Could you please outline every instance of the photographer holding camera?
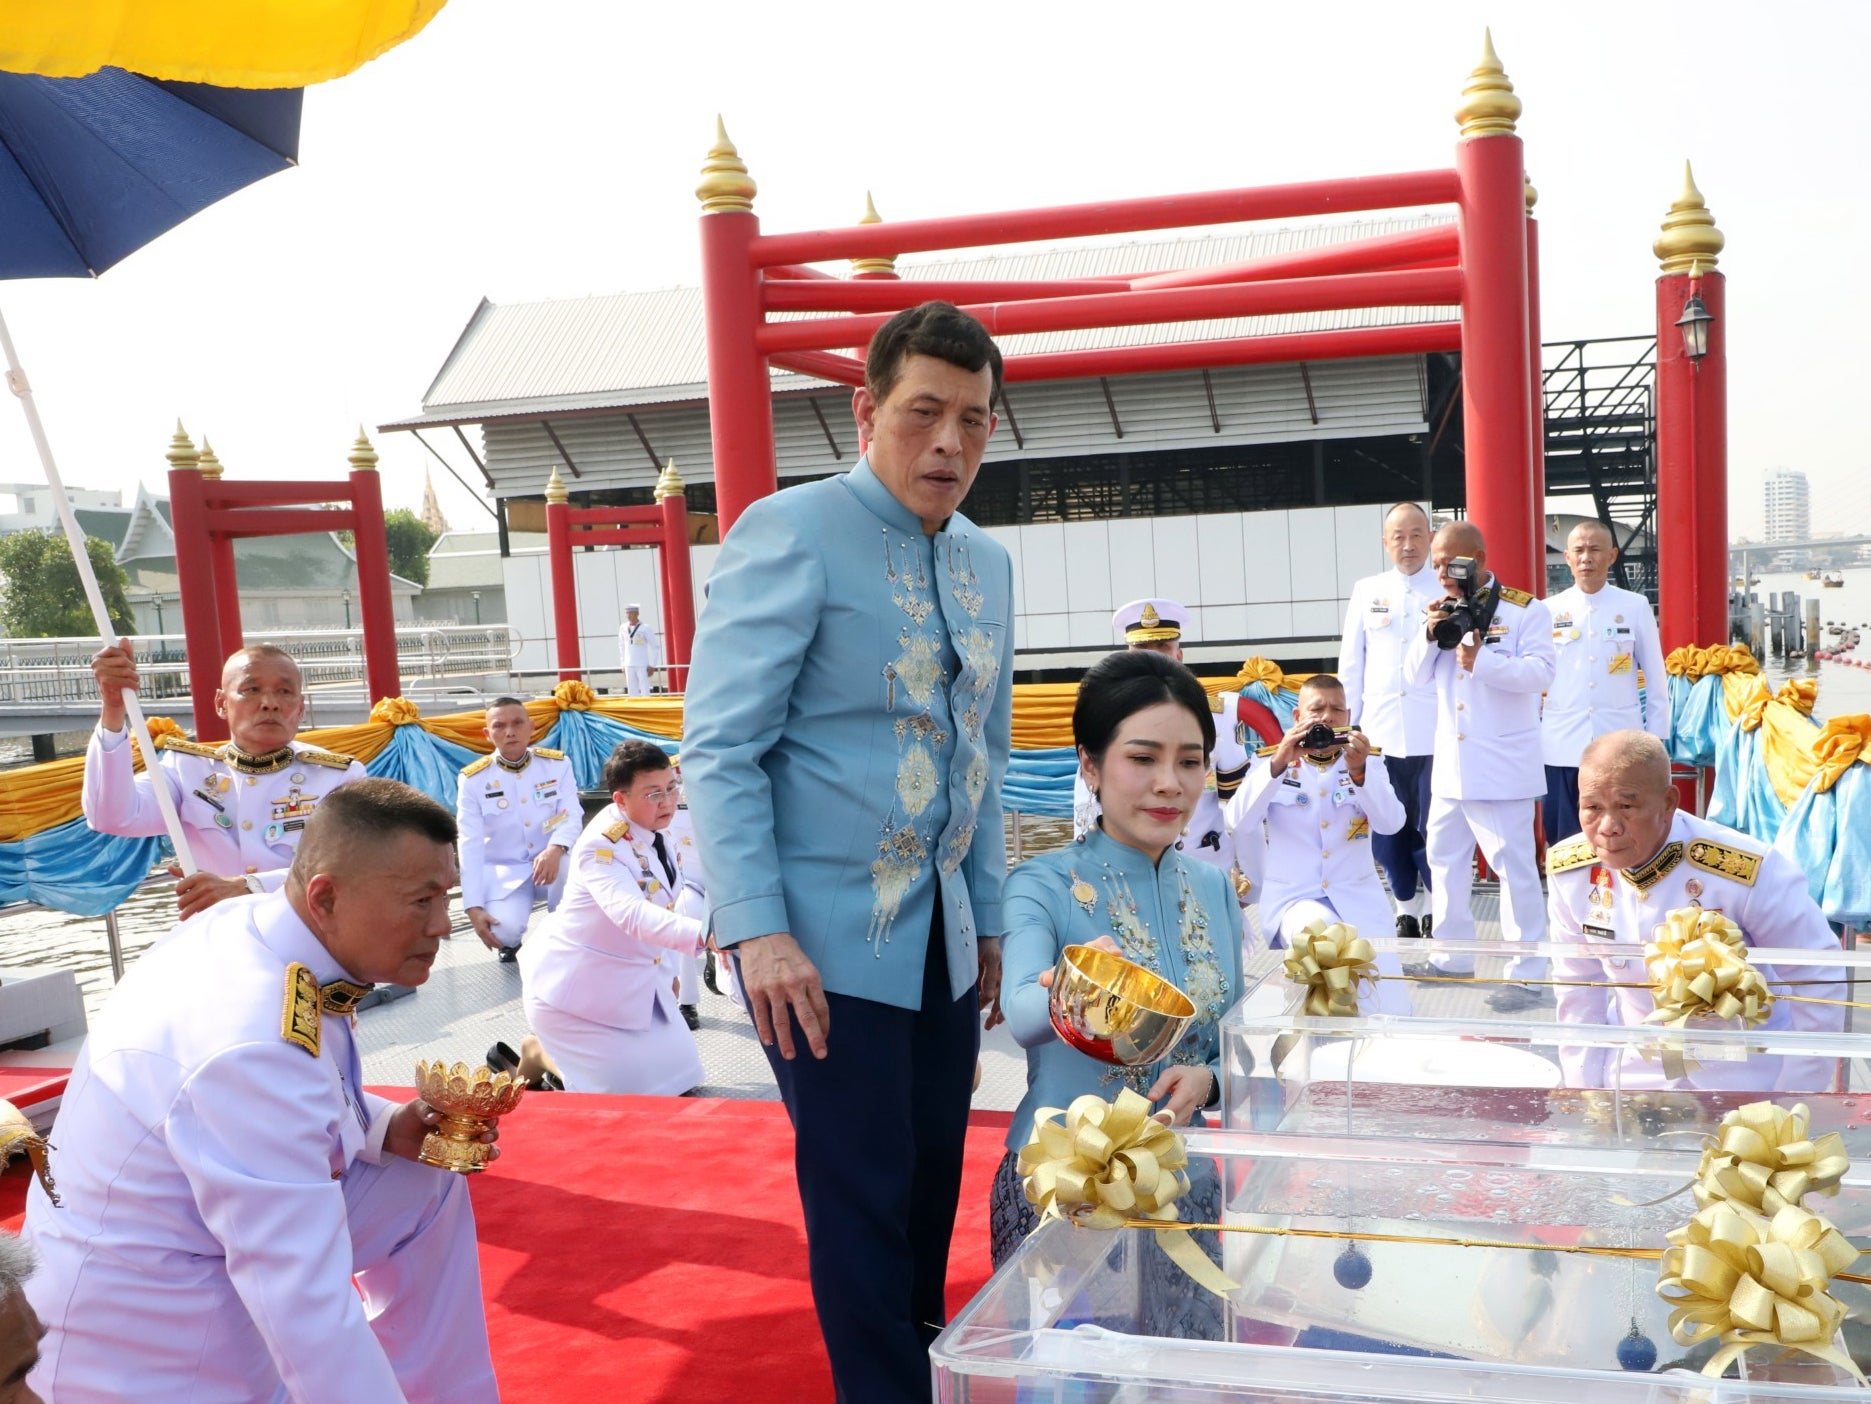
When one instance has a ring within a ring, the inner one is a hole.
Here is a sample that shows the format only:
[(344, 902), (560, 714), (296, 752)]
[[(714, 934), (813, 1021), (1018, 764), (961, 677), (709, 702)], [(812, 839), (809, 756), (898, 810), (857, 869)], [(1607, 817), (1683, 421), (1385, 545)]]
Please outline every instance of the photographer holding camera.
[[(1259, 838), (1264, 845), (1261, 927), (1271, 947), (1281, 947), (1312, 921), (1345, 922), (1367, 938), (1391, 935), (1393, 912), (1372, 857), (1372, 836), (1395, 833), (1404, 823), (1406, 813), (1385, 772), (1383, 758), (1362, 732), (1350, 727), (1345, 688), (1334, 675), (1322, 673), (1307, 678), (1300, 688), (1293, 724), (1278, 744), (1261, 748), (1239, 790), (1226, 806), (1229, 821), (1244, 843)], [(1382, 984), (1377, 1011), (1406, 1014), (1411, 1006), (1401, 981)], [(1396, 955), (1387, 952), (1377, 961), (1383, 974), (1402, 974)]]
[[(1432, 564), (1447, 596), (1432, 606), (1406, 657), (1406, 674), (1414, 684), (1435, 683), (1438, 713), (1426, 847), (1432, 874), (1435, 939), (1473, 940), (1474, 924), (1470, 903), (1475, 846), (1501, 878), (1501, 929), (1509, 941), (1540, 941), (1544, 934), (1544, 905), (1536, 859), (1534, 827), (1546, 789), (1540, 734), (1541, 696), (1553, 681), (1556, 661), (1547, 606), (1523, 591), (1502, 585), (1486, 569), (1485, 541), (1477, 526), (1462, 520), (1440, 528), (1432, 541)], [(1546, 989), (1505, 985), (1488, 1002), (1497, 1009), (1512, 1013), (1551, 1000)], [(1543, 979), (1547, 962), (1542, 957), (1522, 956), (1509, 963), (1508, 977), (1520, 982)], [(1473, 974), (1473, 956), (1437, 954), (1430, 959), (1436, 974)]]

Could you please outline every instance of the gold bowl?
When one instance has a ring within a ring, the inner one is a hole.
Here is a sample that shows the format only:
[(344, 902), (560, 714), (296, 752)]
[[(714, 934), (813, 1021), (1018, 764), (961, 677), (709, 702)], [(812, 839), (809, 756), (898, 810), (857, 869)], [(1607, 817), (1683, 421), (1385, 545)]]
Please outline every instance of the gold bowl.
[(1053, 1027), (1067, 1044), (1091, 1057), (1120, 1066), (1148, 1065), (1165, 1055), (1183, 1035), (1196, 1013), (1193, 1001), (1177, 987), (1147, 969), (1110, 952), (1083, 945), (1071, 945), (1062, 950), (1050, 989), (1049, 1012)]
[(418, 1096), (442, 1115), (436, 1127), (425, 1136), (419, 1155), (421, 1162), (463, 1174), (481, 1172), (493, 1147), (479, 1140), (503, 1116), (516, 1108), (526, 1089), (525, 1083), (505, 1071), (497, 1074), (484, 1065), (471, 1069), (463, 1063), (416, 1062), (416, 1084)]

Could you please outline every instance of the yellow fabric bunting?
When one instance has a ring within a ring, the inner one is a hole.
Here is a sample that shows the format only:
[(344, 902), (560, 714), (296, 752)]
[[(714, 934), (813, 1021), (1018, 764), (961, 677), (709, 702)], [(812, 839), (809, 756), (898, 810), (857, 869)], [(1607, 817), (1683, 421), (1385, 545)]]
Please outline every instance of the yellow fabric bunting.
[(1243, 689), (1256, 682), (1262, 683), (1269, 691), (1291, 690), (1297, 685), (1289, 682), (1280, 665), (1269, 659), (1256, 655), (1248, 658), (1244, 661), (1234, 680), (1235, 690)]
[(1360, 986), (1376, 982), (1375, 948), (1349, 925), (1314, 920), (1292, 939), (1283, 966), (1287, 978), (1305, 989), (1304, 1013), (1311, 1016), (1352, 1017), (1359, 1013)]
[(1815, 783), (1819, 791), (1829, 791), (1855, 762), (1871, 763), (1871, 715), (1855, 714), (1832, 718), (1823, 725), (1813, 743), (1813, 754), (1816, 765)]
[(562, 681), (554, 688), (552, 696), (562, 709), (570, 711), (588, 711), (592, 709), (598, 697), (588, 684), (576, 679)]
[(1033, 1138), (1019, 1151), (1018, 1164), (1026, 1197), (1043, 1219), (1065, 1218), (1082, 1227), (1115, 1229), (1135, 1220), (1151, 1221), (1162, 1250), (1199, 1284), (1223, 1296), (1236, 1288), (1177, 1223), (1176, 1200), (1188, 1192), (1187, 1155), (1181, 1136), (1152, 1116), (1148, 1099), (1125, 1087), (1113, 1103), (1091, 1093), (1076, 1098), (1066, 1110), (1044, 1107), (1035, 1113)]
[(11, 0), (7, 7), (4, 39), (0, 39), (0, 70), (76, 78), (110, 65), (158, 78), (244, 88), (297, 88), (345, 75), (421, 31), (446, 0), (257, 0)]
[(1739, 1018), (1750, 1028), (1767, 1018), (1775, 998), (1764, 977), (1750, 962), (1748, 946), (1741, 930), (1723, 914), (1690, 907), (1670, 911), (1645, 948), (1645, 962), (1652, 982), (1656, 1008), (1645, 1020), (1680, 1028), (1692, 1017)]
[(1819, 683), (1814, 679), (1790, 679), (1784, 682), (1775, 696), (1776, 701), (1788, 706), (1803, 715), (1811, 716), (1816, 703)]
[(402, 697), (388, 697), (380, 699), (373, 705), (369, 715), (372, 722), (394, 726), (400, 726), (421, 723), (421, 714), (419, 708), (414, 702)]
[(1760, 672), (1760, 666), (1746, 646), (1721, 644), (1705, 647), (1685, 645), (1671, 651), (1665, 661), (1665, 671), (1671, 675), (1684, 677), (1693, 682), (1705, 676), (1723, 676), (1729, 674), (1752, 674)]
[(1769, 1217), (1727, 1199), (1701, 1209), (1686, 1226), (1669, 1232), (1671, 1247), (1662, 1254), (1657, 1294), (1672, 1306), (1668, 1329), (1679, 1345), (1693, 1346), (1714, 1338), (1723, 1344), (1702, 1369), (1705, 1375), (1717, 1377), (1752, 1345), (1770, 1345), (1810, 1355), (1851, 1373), (1861, 1385), (1867, 1382), (1850, 1357), (1831, 1344), (1845, 1316), (1845, 1307), (1828, 1292), (1832, 1277), (1855, 1261), (1860, 1253), (1828, 1220), (1790, 1204)]
[(1737, 1108), (1724, 1116), (1715, 1134), (1707, 1138), (1693, 1189), (1700, 1208), (1726, 1199), (1770, 1216), (1789, 1206), (1801, 1206), (1806, 1194), (1834, 1195), (1850, 1165), (1842, 1137), (1834, 1131), (1814, 1140), (1809, 1138), (1810, 1115), (1806, 1104), (1795, 1104), (1790, 1110), (1764, 1100)]

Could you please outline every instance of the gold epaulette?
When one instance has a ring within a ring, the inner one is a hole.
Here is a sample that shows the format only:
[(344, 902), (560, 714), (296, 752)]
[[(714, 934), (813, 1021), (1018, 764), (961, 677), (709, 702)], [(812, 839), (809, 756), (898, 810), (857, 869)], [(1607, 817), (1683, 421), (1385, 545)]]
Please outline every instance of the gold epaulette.
[(1280, 748), (1278, 744), (1263, 745), (1255, 751), (1256, 758), (1270, 756)]
[(629, 820), (620, 820), (606, 828), (603, 832), (604, 837), (614, 842), (620, 840), (628, 839), (631, 831)]
[(221, 743), (206, 744), (187, 740), (180, 737), (172, 736), (159, 743), (159, 750), (209, 759), (216, 759), (220, 757)]
[(343, 754), (308, 747), (297, 752), (295, 759), (302, 762), (323, 767), (342, 770), (348, 769), (354, 762), (354, 758)]
[(474, 776), (487, 769), (493, 762), (494, 756), (491, 754), (481, 757), (464, 768), (460, 773), (464, 778)]
[(534, 755), (544, 759), (557, 761), (565, 759), (565, 753), (560, 750), (539, 746), (531, 748)]
[(1533, 596), (1528, 592), (1518, 589), (1502, 585), (1497, 587), (1501, 598), (1523, 608), (1530, 604), (1533, 600)]
[(1222, 693), (1217, 693), (1210, 696), (1209, 703), (1212, 712), (1218, 715), (1223, 714), (1225, 709)]
[(1692, 865), (1746, 886), (1755, 884), (1763, 860), (1762, 856), (1727, 845), (1699, 838), (1688, 845), (1686, 856)]
[(1596, 853), (1591, 843), (1583, 837), (1577, 837), (1550, 847), (1547, 851), (1546, 871), (1550, 875), (1582, 867), (1597, 861)]
[(321, 1004), (319, 983), (308, 966), (296, 962), (289, 965), (286, 972), (281, 1027), (281, 1038), (302, 1048), (315, 1058), (319, 1057), (321, 1042)]

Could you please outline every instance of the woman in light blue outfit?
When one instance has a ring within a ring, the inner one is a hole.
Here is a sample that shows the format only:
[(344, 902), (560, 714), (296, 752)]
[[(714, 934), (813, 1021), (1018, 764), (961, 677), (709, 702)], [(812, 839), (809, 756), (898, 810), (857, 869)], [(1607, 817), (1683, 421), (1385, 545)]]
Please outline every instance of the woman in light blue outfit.
[[(1112, 1098), (1125, 1085), (1150, 1098), (1170, 1125), (1203, 1124), (1202, 1109), (1218, 1105), (1219, 1024), (1239, 985), (1238, 901), (1222, 871), (1182, 855), (1177, 842), (1202, 792), (1215, 736), (1213, 716), (1201, 685), (1185, 667), (1158, 653), (1135, 649), (1108, 655), (1085, 674), (1072, 721), (1082, 774), (1103, 808), (1097, 827), (1068, 848), (1033, 858), (1010, 873), (1004, 890), (1003, 1006), (1010, 1028), (1027, 1053), (1028, 1086), (1007, 1138), (1008, 1151), (991, 1189), (992, 1257), (997, 1267), (1033, 1229), (1037, 1217), (1024, 1196), (1017, 1167), (1018, 1150), (1032, 1136), (1034, 1112), (1043, 1107), (1063, 1108), (1085, 1092)], [(1118, 1069), (1082, 1054), (1059, 1039), (1048, 1018), (1050, 977), (1063, 948), (1073, 944), (1099, 945), (1150, 969), (1188, 993), (1198, 1011), (1187, 1032), (1162, 1060), (1144, 1068)]]

